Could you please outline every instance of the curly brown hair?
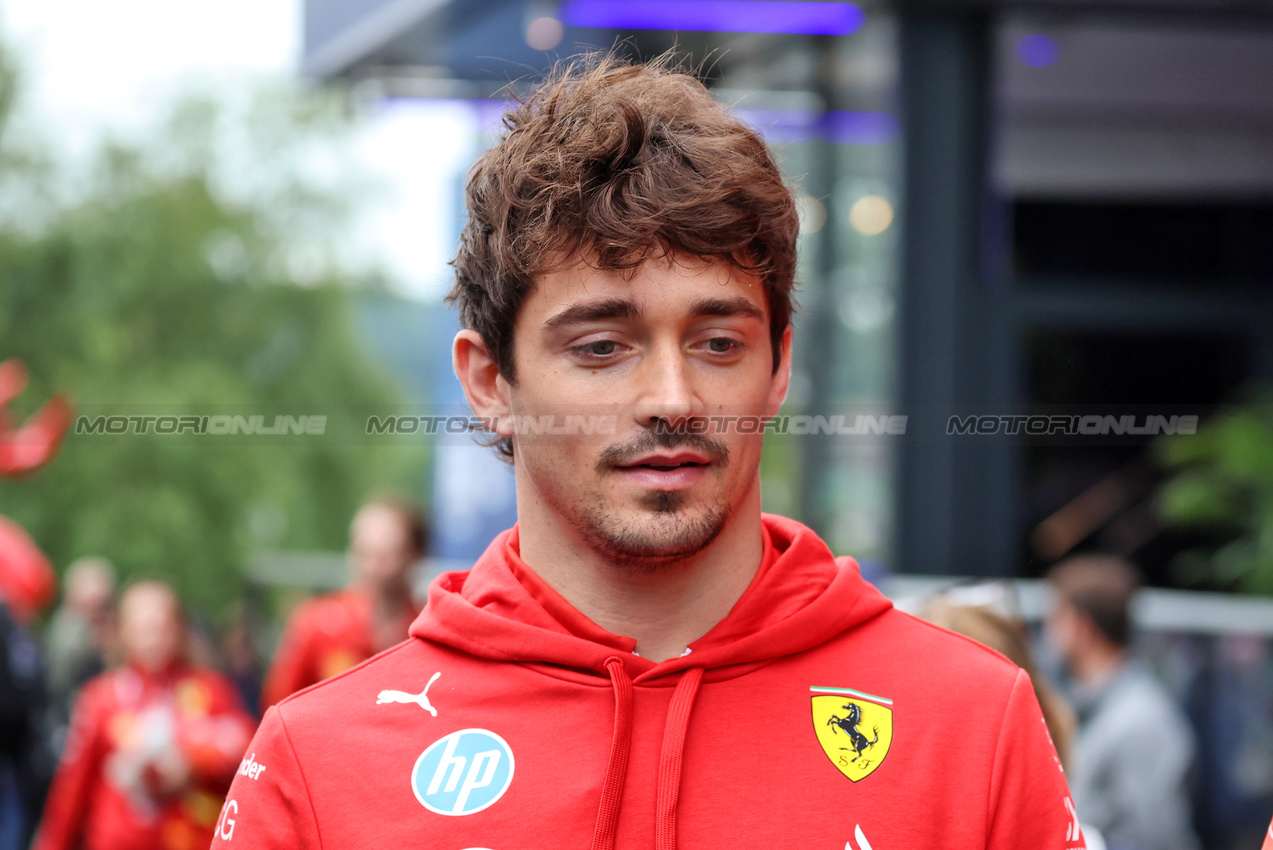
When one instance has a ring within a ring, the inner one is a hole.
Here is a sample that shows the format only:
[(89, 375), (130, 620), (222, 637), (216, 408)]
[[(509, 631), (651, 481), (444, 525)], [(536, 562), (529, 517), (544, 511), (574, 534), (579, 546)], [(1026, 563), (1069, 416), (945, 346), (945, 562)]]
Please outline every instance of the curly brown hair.
[(798, 224), (793, 197), (767, 147), (758, 134), (713, 100), (704, 85), (680, 68), (669, 54), (645, 64), (632, 64), (612, 53), (587, 55), (558, 65), (535, 92), (504, 116), (502, 137), (474, 164), (466, 188), (467, 219), (455, 261), (456, 281), (446, 301), (457, 306), (463, 326), (478, 332), (503, 376), (514, 383), (513, 329), (518, 311), (538, 276), (581, 259), (601, 269), (630, 271), (650, 257), (683, 255), (720, 259), (761, 278), (766, 290), (775, 372), (781, 361), (781, 338), (791, 319)]

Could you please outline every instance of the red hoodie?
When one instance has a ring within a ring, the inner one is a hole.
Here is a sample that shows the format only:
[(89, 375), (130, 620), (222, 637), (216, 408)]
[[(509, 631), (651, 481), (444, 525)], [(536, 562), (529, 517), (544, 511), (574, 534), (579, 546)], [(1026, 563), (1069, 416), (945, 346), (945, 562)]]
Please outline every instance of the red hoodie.
[(848, 559), (836, 560), (816, 534), (792, 520), (765, 515), (765, 556), (756, 577), (728, 616), (680, 657), (656, 663), (633, 654), (634, 640), (609, 634), (569, 606), (519, 560), (516, 528), (497, 537), (471, 571), (445, 574), (436, 580), (410, 640), (329, 681), (295, 695), (268, 712), (248, 753), (260, 772), (237, 776), (222, 812), (214, 849), (425, 847), (446, 848), (825, 848), (829, 850), (1045, 850), (1083, 847), (1063, 776), (1027, 675), (993, 652), (893, 609)]
[[(262, 687), (262, 711), (293, 693), (344, 671), (373, 656), (377, 651), (373, 625), (373, 601), (368, 592), (347, 588), (326, 594), (302, 603), (289, 619), (288, 625)], [(420, 611), (408, 603), (403, 609), (400, 635), (404, 633), (407, 625)]]
[[(253, 720), (241, 707), (235, 686), (219, 673), (178, 663), (159, 674), (128, 666), (102, 675), (87, 683), (78, 698), (65, 751), (49, 793), (33, 850), (189, 850), (209, 845), (222, 800), (252, 734)], [(178, 792), (158, 792), (157, 764), (176, 755), (190, 773)]]

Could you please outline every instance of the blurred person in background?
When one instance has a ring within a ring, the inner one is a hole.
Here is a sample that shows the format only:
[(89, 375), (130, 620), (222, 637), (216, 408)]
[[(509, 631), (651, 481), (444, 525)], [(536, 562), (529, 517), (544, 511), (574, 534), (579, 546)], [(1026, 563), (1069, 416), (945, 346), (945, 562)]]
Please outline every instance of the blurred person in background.
[[(22, 527), (0, 515), (0, 850), (19, 850), (26, 847), (51, 776), (53, 759), (48, 730), (45, 673), (37, 644), (25, 627), (52, 600), (56, 592), (56, 575), (46, 555)], [(25, 366), (16, 359), (0, 362), (0, 478), (29, 475), (52, 459), (70, 422), (71, 410), (67, 398), (54, 397), (24, 422), (15, 421), (7, 407), (25, 389), (28, 377)]]
[[(1059, 758), (1063, 764), (1068, 764), (1070, 746), (1077, 727), (1077, 720), (1073, 710), (1060, 694), (1036, 668), (1030, 649), (1030, 635), (1028, 627), (1019, 615), (998, 610), (999, 602), (1011, 591), (1006, 586), (997, 584), (966, 588), (957, 588), (927, 601), (918, 613), (921, 618), (969, 638), (1000, 653), (1027, 673), (1030, 678)], [(974, 590), (976, 595), (969, 595), (968, 590)]]
[(1148, 669), (1130, 657), (1130, 605), (1140, 583), (1135, 569), (1124, 560), (1112, 556), (1086, 555), (1064, 560), (1047, 574), (1056, 598), (1045, 622), (1046, 635), (1060, 652), (1072, 681), (1070, 699), (1078, 714), (1079, 727), (1072, 750), (1070, 785), (1080, 817), (1100, 830), (1111, 850), (1195, 850), (1199, 845), (1193, 830), (1187, 783), (1195, 752), (1194, 734), (1180, 707)]
[(244, 705), (256, 712), (261, 701), (264, 668), (255, 640), (260, 626), (252, 608), (240, 600), (227, 611), (219, 631), (218, 654), (221, 663), (217, 666), (235, 683)]
[(192, 850), (210, 845), (222, 798), (241, 763), (255, 724), (241, 706), (233, 684), (216, 672), (192, 666), (186, 660), (187, 627), (182, 605), (173, 587), (161, 581), (147, 580), (134, 583), (120, 597), (117, 635), (124, 663), (120, 668), (98, 676), (85, 685), (75, 705), (68, 740), (44, 810), (44, 816), (33, 847), (37, 850), (135, 850)]
[(22, 850), (27, 847), (41, 809), (52, 773), (53, 759), (45, 724), (47, 711), (44, 678), (38, 645), (11, 609), (4, 591), (0, 587), (0, 850)]
[(89, 557), (77, 560), (69, 566), (64, 577), (62, 602), (52, 615), (43, 636), (48, 678), (50, 709), (57, 749), (61, 750), (76, 695), (83, 684), (106, 670), (114, 630), (115, 572), (113, 565), (104, 558)]
[[(999, 583), (956, 588), (927, 601), (918, 613), (921, 618), (973, 640), (998, 652), (1025, 671), (1029, 676), (1062, 767), (1069, 767), (1071, 746), (1077, 729), (1077, 719), (1074, 711), (1057, 690), (1037, 669), (1030, 648), (1030, 632), (1015, 603), (1010, 586)], [(1083, 836), (1089, 850), (1106, 850), (1100, 831), (1080, 816)]]
[(412, 569), (428, 551), (428, 536), (422, 511), (409, 501), (393, 496), (378, 496), (364, 503), (351, 522), (349, 559), (353, 575), (349, 586), (301, 604), (291, 616), (262, 688), (262, 711), (295, 692), (344, 671), (407, 638), (408, 628), (421, 609), (412, 592)]

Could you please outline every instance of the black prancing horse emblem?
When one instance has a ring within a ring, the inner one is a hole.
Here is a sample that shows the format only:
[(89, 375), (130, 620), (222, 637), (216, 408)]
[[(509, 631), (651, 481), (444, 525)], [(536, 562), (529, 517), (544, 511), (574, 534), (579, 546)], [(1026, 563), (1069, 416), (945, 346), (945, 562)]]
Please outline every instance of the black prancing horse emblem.
[(839, 748), (856, 752), (851, 761), (857, 761), (863, 754), (865, 750), (873, 746), (879, 739), (879, 726), (873, 728), (874, 739), (868, 740), (864, 734), (857, 728), (861, 721), (861, 709), (856, 703), (846, 703), (841, 707), (849, 712), (845, 719), (833, 714), (827, 721), (827, 725), (832, 727), (833, 734), (837, 728), (849, 736), (852, 746)]

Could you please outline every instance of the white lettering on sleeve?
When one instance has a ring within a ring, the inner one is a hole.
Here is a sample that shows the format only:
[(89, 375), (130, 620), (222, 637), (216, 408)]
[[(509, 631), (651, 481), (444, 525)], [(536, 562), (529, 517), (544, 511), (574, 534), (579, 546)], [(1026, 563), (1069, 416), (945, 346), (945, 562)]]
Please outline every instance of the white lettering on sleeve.
[(231, 813), (238, 815), (238, 806), (237, 801), (231, 799), (226, 802), (222, 808), (216, 829), (216, 834), (219, 839), (229, 842), (232, 839), (236, 823), (236, 820), (227, 816)]
[(1079, 840), (1081, 836), (1081, 827), (1074, 804), (1071, 798), (1067, 796), (1064, 800), (1067, 811), (1071, 822), (1067, 825), (1066, 842), (1074, 842)]
[(256, 762), (254, 753), (242, 760), (237, 773), (247, 777), (255, 781), (266, 769), (266, 765)]

